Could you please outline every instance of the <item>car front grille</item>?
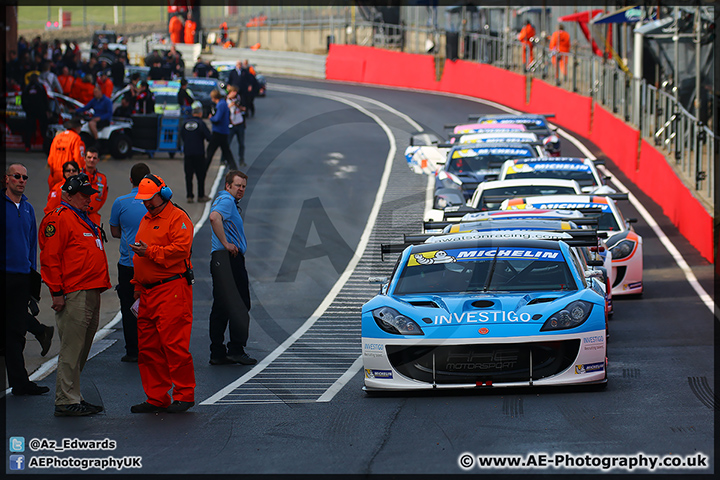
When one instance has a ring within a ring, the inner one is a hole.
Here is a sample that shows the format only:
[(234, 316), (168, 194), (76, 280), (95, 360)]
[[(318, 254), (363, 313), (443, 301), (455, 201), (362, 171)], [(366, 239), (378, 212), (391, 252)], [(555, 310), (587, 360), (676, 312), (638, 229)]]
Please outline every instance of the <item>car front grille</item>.
[(462, 384), (482, 382), (504, 383), (529, 381), (531, 374), (530, 364), (532, 359), (532, 377), (533, 381), (559, 374), (572, 365), (577, 356), (580, 344), (578, 339), (560, 341), (538, 342), (518, 344), (482, 344), (427, 346), (396, 346), (388, 345), (386, 349), (392, 366), (403, 375), (419, 381), (441, 384)]

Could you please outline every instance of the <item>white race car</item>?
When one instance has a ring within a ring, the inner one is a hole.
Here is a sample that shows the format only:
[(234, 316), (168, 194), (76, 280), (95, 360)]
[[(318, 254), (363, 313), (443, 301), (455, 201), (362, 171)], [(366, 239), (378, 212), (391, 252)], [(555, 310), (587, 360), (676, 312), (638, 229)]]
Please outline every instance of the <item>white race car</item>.
[(534, 159), (518, 159), (506, 161), (501, 170), (499, 180), (526, 178), (550, 178), (575, 180), (581, 187), (583, 193), (617, 193), (614, 189), (606, 185), (604, 179), (597, 171), (595, 164), (600, 162), (594, 162), (588, 158), (564, 157), (542, 157)]
[(517, 210), (532, 209), (563, 209), (580, 210), (587, 214), (597, 215), (599, 219), (598, 231), (607, 234), (606, 245), (612, 253), (612, 295), (622, 295), (641, 294), (643, 290), (643, 238), (635, 232), (631, 225), (637, 220), (623, 217), (612, 197), (617, 195), (551, 195), (509, 199), (503, 202), (500, 209), (513, 209)]

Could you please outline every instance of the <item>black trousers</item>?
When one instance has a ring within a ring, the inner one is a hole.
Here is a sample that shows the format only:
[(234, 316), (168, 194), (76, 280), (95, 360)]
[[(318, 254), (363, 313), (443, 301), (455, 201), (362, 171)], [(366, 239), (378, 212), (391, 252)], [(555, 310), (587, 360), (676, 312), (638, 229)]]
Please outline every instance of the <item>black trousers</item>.
[[(246, 270), (244, 256), (239, 253), (233, 258), (227, 250), (222, 250), (211, 253), (211, 272), (213, 283), (213, 303), (209, 320), (209, 326), (211, 358), (221, 358), (226, 355), (237, 355), (243, 353), (248, 339), (250, 299), (248, 275)], [(229, 341), (227, 345), (227, 352), (224, 343), (224, 336), (229, 324)]]
[(187, 198), (193, 198), (193, 174), (197, 179), (197, 184), (198, 198), (205, 196), (204, 184), (206, 176), (207, 168), (206, 159), (204, 155), (185, 155), (184, 162), (185, 181), (186, 185)]
[(213, 157), (218, 148), (221, 148), (223, 158), (230, 164), (234, 166), (235, 162), (234, 157), (230, 149), (227, 134), (222, 134), (217, 132), (213, 132), (207, 149), (207, 156), (206, 172), (210, 165)]
[(32, 143), (32, 138), (34, 137), (37, 127), (37, 123), (39, 122), (41, 138), (44, 138), (49, 124), (49, 120), (44, 112), (40, 115), (35, 115), (27, 114), (24, 136), (25, 147), (29, 149)]
[(121, 308), (123, 331), (125, 342), (126, 355), (133, 357), (138, 357), (138, 338), (137, 319), (131, 310), (134, 300), (134, 287), (131, 283), (134, 273), (134, 268), (125, 266), (118, 263), (118, 284), (116, 288), (120, 303)]
[(5, 272), (5, 311), (3, 331), (5, 335), (4, 341), (5, 353), (5, 363), (10, 387), (23, 387), (30, 381), (25, 366), (23, 354), (26, 342), (25, 338), (27, 331), (28, 303), (30, 298), (30, 278), (29, 274), (24, 274)]

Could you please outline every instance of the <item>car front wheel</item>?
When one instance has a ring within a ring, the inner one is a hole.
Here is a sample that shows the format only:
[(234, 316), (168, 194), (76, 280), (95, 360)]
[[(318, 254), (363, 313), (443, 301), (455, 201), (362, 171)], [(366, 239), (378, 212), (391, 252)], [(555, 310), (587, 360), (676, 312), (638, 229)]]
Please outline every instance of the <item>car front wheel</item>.
[(117, 132), (112, 135), (110, 139), (110, 152), (113, 157), (117, 159), (123, 159), (129, 156), (132, 149), (132, 145), (130, 137), (126, 134), (121, 132)]

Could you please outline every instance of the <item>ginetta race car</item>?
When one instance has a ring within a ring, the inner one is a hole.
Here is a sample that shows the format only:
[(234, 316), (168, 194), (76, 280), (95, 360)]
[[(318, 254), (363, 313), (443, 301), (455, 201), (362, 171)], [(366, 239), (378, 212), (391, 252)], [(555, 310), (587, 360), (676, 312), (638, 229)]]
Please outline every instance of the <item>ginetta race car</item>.
[(534, 159), (518, 159), (506, 161), (502, 166), (499, 180), (505, 180), (523, 178), (550, 178), (574, 180), (581, 186), (583, 193), (617, 193), (614, 189), (604, 184), (604, 178), (600, 176), (593, 161), (588, 158), (564, 157), (542, 157)]
[[(446, 235), (429, 238), (425, 243), (404, 248), (391, 278), (382, 286), (381, 293), (362, 307), (362, 341), (365, 391), (579, 384), (607, 384), (605, 297), (599, 292), (598, 271), (585, 271), (574, 261), (566, 240), (573, 239), (569, 233), (499, 231), (495, 232)], [(387, 253), (400, 251), (392, 246), (382, 246)]]
[(561, 195), (539, 196), (509, 199), (501, 204), (500, 210), (513, 209), (566, 209), (581, 210), (587, 215), (593, 215), (598, 216), (599, 222), (598, 231), (607, 234), (606, 245), (612, 253), (612, 295), (620, 295), (641, 294), (643, 290), (643, 238), (635, 232), (631, 225), (637, 220), (631, 218), (627, 219), (623, 217), (612, 197), (618, 198), (622, 195), (612, 195)]

